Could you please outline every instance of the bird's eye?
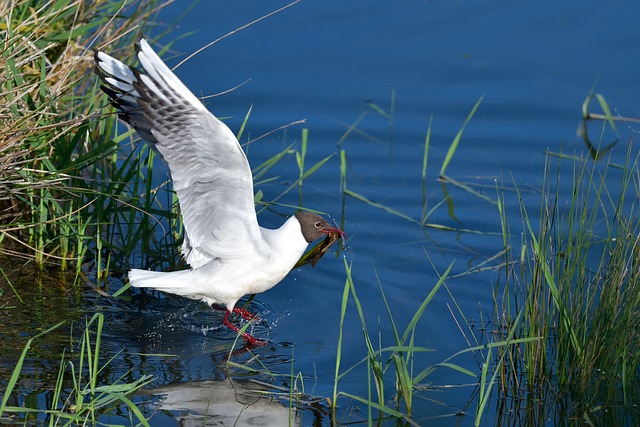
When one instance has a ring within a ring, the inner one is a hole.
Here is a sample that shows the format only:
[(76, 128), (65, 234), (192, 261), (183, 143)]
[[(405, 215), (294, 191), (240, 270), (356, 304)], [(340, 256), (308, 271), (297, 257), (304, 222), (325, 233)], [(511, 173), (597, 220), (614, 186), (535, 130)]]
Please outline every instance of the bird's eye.
[(322, 226), (322, 222), (319, 221), (317, 222), (313, 225), (317, 228), (321, 228)]

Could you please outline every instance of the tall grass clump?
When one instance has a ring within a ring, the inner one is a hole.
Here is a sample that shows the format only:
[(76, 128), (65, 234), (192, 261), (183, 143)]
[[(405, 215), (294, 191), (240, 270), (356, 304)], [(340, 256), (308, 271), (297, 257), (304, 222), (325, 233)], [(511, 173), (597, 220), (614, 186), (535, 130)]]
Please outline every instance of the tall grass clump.
[[(116, 226), (122, 218), (134, 215), (141, 203), (129, 194), (155, 195), (141, 174), (150, 161), (146, 151), (132, 151), (122, 159), (116, 154), (119, 144), (131, 138), (131, 133), (120, 131), (114, 114), (102, 115), (105, 98), (99, 94), (99, 86), (93, 74), (92, 48), (108, 46), (110, 53), (132, 55), (131, 45), (140, 38), (145, 25), (161, 3), (155, 0), (135, 2), (99, 0), (95, 1), (45, 2), (19, 0), (0, 4), (0, 111), (0, 235), (2, 252), (33, 260), (40, 266), (51, 263), (77, 272), (88, 254), (96, 263), (99, 271), (109, 265), (109, 244), (125, 245), (136, 237), (130, 228), (126, 230)], [(111, 238), (114, 234), (128, 237), (119, 241)], [(144, 199), (143, 206), (152, 202)]]
[[(3, 393), (0, 403), (0, 421), (12, 424), (33, 424), (47, 420), (50, 426), (65, 425), (101, 425), (100, 417), (117, 415), (131, 420), (131, 425), (140, 425), (149, 426), (148, 421), (131, 398), (138, 390), (152, 382), (152, 376), (145, 375), (131, 382), (124, 382), (126, 374), (106, 385), (101, 385), (105, 376), (109, 376), (111, 372), (110, 364), (119, 356), (114, 354), (106, 363), (101, 360), (105, 356), (101, 350), (102, 333), (104, 326), (104, 316), (98, 312), (86, 323), (76, 352), (72, 352), (70, 358), (63, 352), (58, 374), (45, 410), (25, 406), (21, 398), (15, 393), (27, 355), (33, 343), (50, 332), (62, 326), (63, 321), (28, 340)], [(128, 415), (122, 413), (123, 408), (127, 409)]]
[[(434, 390), (438, 388), (429, 382), (435, 371), (439, 369), (448, 369), (469, 378), (478, 392), (475, 413), (475, 425), (481, 425), (494, 389), (498, 383), (498, 372), (513, 347), (537, 340), (529, 337), (519, 338), (515, 336), (521, 321), (522, 313), (516, 316), (513, 323), (504, 336), (486, 343), (468, 341), (468, 345), (436, 364), (421, 366), (421, 354), (435, 350), (422, 346), (419, 329), (420, 322), (426, 322), (429, 318), (427, 308), (439, 290), (444, 288), (452, 298), (453, 304), (463, 316), (458, 305), (445, 283), (453, 266), (449, 266), (422, 301), (404, 330), (399, 329), (397, 320), (381, 286), (380, 291), (387, 313), (392, 332), (390, 343), (386, 343), (378, 330), (378, 337), (371, 334), (367, 324), (365, 311), (357, 294), (351, 271), (352, 266), (345, 261), (346, 279), (342, 299), (336, 358), (333, 395), (327, 399), (330, 405), (332, 419), (335, 424), (344, 414), (338, 413), (339, 401), (349, 400), (366, 407), (366, 419), (369, 425), (380, 425), (385, 418), (393, 420), (400, 425), (420, 425), (414, 418), (416, 410), (428, 390)], [(354, 304), (361, 324), (366, 351), (361, 360), (349, 367), (345, 367), (343, 361), (343, 334), (349, 302)], [(356, 375), (366, 378), (366, 397), (343, 389), (340, 384), (346, 377)], [(478, 364), (478, 372), (474, 372), (454, 361), (464, 355), (472, 355)], [(448, 415), (458, 417), (466, 414), (463, 410)], [(490, 372), (490, 367), (495, 365), (499, 367)], [(468, 331), (473, 332), (471, 327), (467, 324)], [(364, 367), (365, 373), (358, 372)]]
[[(538, 220), (533, 219), (521, 198), (523, 240), (514, 248), (511, 243), (509, 226), (503, 221), (507, 260), (503, 284), (496, 293), (497, 309), (496, 322), (507, 327), (517, 311), (524, 311), (524, 319), (518, 337), (540, 337), (540, 340), (514, 347), (501, 373), (501, 403), (509, 406), (499, 411), (505, 416), (512, 416), (514, 409), (524, 409), (529, 422), (542, 422), (556, 410), (558, 416), (581, 419), (589, 423), (604, 420), (619, 422), (632, 411), (638, 414), (637, 396), (640, 391), (640, 255), (640, 227), (637, 195), (640, 188), (638, 165), (630, 142), (625, 163), (621, 167), (596, 161), (590, 157), (548, 156)], [(566, 163), (570, 163), (570, 176), (567, 176)], [(553, 158), (558, 166), (552, 169)]]

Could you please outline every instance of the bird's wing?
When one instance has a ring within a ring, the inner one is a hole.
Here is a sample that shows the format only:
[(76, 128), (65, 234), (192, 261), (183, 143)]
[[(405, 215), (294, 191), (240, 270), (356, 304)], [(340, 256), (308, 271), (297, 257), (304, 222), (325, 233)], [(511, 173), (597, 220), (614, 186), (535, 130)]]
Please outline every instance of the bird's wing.
[(143, 38), (137, 52), (142, 70), (133, 69), (102, 52), (96, 52), (95, 59), (105, 90), (120, 113), (120, 117), (135, 128), (140, 134), (164, 159), (168, 164), (182, 212), (185, 234), (182, 251), (188, 263), (194, 268), (200, 267), (213, 259), (256, 255), (266, 251), (266, 244), (259, 229), (254, 205), (253, 182), (249, 163), (234, 134), (206, 108), (163, 62)]

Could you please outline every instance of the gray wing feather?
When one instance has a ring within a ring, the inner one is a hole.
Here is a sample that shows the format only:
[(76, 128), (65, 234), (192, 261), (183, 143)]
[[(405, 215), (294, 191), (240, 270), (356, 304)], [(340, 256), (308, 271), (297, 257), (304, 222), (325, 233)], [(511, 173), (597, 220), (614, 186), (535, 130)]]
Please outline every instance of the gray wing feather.
[(101, 77), (112, 102), (120, 111), (121, 118), (138, 130), (143, 138), (157, 150), (168, 164), (180, 204), (185, 230), (185, 236), (182, 251), (188, 263), (195, 269), (217, 258), (240, 257), (264, 252), (266, 244), (258, 226), (253, 199), (253, 183), (249, 163), (235, 136), (227, 126), (210, 113), (162, 61), (145, 41), (141, 39), (138, 56), (143, 71), (132, 69), (101, 52), (95, 54)]

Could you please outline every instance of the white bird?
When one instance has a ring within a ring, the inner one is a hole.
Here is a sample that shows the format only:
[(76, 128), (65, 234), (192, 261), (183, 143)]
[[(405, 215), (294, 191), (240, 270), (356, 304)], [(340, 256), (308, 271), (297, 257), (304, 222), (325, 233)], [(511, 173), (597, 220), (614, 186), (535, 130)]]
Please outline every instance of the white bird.
[[(328, 235), (346, 237), (341, 230), (330, 225), (321, 216), (308, 212), (299, 212), (289, 218), (280, 228), (273, 230), (259, 226), (254, 205), (253, 180), (248, 161), (236, 137), (226, 125), (216, 118), (164, 63), (143, 38), (136, 47), (141, 69), (132, 68), (101, 51), (95, 51), (96, 71), (103, 83), (102, 88), (118, 111), (121, 119), (138, 131), (139, 135), (167, 162), (180, 205), (184, 228), (184, 240), (181, 251), (191, 269), (172, 272), (159, 272), (131, 269), (128, 275), (131, 286), (150, 288), (226, 307), (223, 323), (238, 334), (239, 328), (230, 322), (229, 317), (232, 311), (251, 321), (256, 316), (234, 305), (245, 295), (263, 292), (273, 287), (286, 276), (303, 254), (310, 242)], [(242, 337), (254, 346), (265, 343), (244, 332)]]

